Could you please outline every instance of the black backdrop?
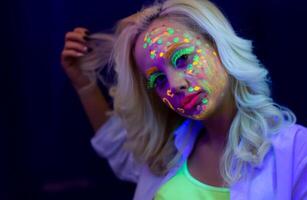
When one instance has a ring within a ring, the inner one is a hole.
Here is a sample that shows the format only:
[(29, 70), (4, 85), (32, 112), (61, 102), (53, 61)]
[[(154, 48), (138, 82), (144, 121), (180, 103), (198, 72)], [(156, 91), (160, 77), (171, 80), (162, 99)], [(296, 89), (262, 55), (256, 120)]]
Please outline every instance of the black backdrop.
[[(60, 65), (60, 53), (64, 43), (64, 33), (78, 26), (85, 26), (93, 32), (111, 28), (117, 20), (135, 12), (145, 3), (151, 2), (142, 0), (126, 1), (106, 1), (90, 0), (86, 1), (66, 0), (27, 1), (17, 0), (4, 3), (3, 9), (5, 15), (1, 30), (2, 42), (0, 73), (2, 82), (0, 131), (1, 135), (1, 159), (1, 199), (72, 199), (77, 200), (85, 199), (89, 200), (102, 199), (132, 199), (134, 185), (117, 180), (108, 166), (106, 161), (99, 158), (91, 148), (89, 141), (93, 134), (77, 96), (71, 86)], [(254, 40), (255, 52), (271, 73), (273, 96), (277, 102), (290, 108), (297, 114), (299, 124), (307, 125), (306, 110), (306, 60), (307, 33), (306, 29), (307, 7), (305, 1), (293, 0), (216, 0), (215, 2), (222, 10), (230, 20), (239, 35)]]

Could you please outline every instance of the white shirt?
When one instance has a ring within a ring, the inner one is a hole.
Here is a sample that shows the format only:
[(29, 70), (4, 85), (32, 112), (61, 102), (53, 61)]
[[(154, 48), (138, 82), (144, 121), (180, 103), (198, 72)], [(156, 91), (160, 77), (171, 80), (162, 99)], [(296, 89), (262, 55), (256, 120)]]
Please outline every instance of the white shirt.
[[(236, 183), (230, 187), (230, 199), (239, 200), (291, 200), (307, 200), (307, 129), (299, 125), (295, 125), (283, 129), (275, 136), (271, 138), (272, 146), (260, 166), (255, 167), (250, 172), (247, 178)], [(116, 116), (112, 116), (97, 132), (91, 141), (93, 147), (99, 155), (107, 159), (111, 167), (118, 178), (136, 183), (137, 186), (133, 200), (152, 200), (159, 187), (173, 176), (188, 157), (193, 148), (194, 143), (202, 126), (200, 122), (188, 119), (174, 132), (175, 136), (175, 145), (182, 154), (181, 158), (177, 165), (168, 172), (166, 176), (156, 176), (152, 174), (147, 166), (136, 162), (132, 154), (122, 148), (126, 138), (127, 133), (122, 124), (120, 118)], [(191, 135), (187, 129), (191, 126), (192, 128)]]

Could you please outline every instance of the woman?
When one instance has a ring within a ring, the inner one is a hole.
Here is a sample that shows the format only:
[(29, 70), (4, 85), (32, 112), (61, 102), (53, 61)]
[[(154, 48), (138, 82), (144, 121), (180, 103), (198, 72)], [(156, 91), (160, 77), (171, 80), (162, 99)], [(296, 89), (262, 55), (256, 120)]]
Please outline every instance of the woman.
[[(211, 2), (203, 0), (168, 0), (161, 3), (156, 3), (120, 21), (114, 34), (99, 33), (88, 36), (86, 28), (78, 28), (66, 35), (66, 42), (62, 55), (63, 66), (77, 91), (92, 124), (97, 133), (91, 142), (100, 155), (106, 158), (119, 178), (138, 183), (134, 199), (303, 199), (307, 194), (306, 180), (307, 168), (306, 128), (295, 124), (295, 116), (291, 111), (278, 105), (271, 99), (268, 84), (268, 73), (253, 54), (251, 42), (237, 36), (228, 22), (222, 14)], [(116, 73), (116, 82), (111, 89), (114, 100), (114, 111), (108, 115), (108, 107), (96, 84), (96, 77), (102, 80), (99, 72), (107, 63)]]

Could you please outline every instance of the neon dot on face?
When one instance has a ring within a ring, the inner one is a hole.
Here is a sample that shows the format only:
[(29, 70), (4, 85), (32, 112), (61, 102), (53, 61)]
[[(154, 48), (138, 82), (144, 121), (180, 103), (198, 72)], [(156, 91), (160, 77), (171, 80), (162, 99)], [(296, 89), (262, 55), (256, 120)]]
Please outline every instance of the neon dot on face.
[(191, 39), (191, 37), (188, 33), (184, 33), (183, 36), (188, 39)]
[(168, 28), (167, 30), (170, 35), (174, 34), (174, 29), (172, 28)]
[(156, 42), (161, 45), (163, 43), (162, 39), (160, 39)]
[(177, 37), (176, 36), (173, 40), (174, 43), (178, 43), (179, 42), (179, 38)]
[(207, 104), (208, 103), (208, 99), (204, 98), (203, 100), (202, 98), (202, 102), (203, 104)]
[(187, 68), (188, 70), (192, 70), (193, 68), (192, 64), (189, 64)]
[(193, 92), (194, 91), (193, 87), (189, 87), (188, 90), (188, 92)]
[(153, 49), (150, 53), (150, 57), (153, 59), (154, 59), (156, 55), (156, 51), (154, 50)]
[(194, 62), (199, 62), (199, 56), (197, 55), (195, 55), (193, 59)]
[(199, 86), (195, 86), (194, 89), (196, 91), (200, 90), (201, 88)]
[(174, 95), (169, 88), (167, 91), (167, 95), (171, 97), (175, 96)]
[(191, 41), (189, 39), (185, 38), (184, 41), (185, 43), (189, 43)]
[(187, 70), (187, 74), (193, 75), (191, 74), (193, 74), (193, 70)]

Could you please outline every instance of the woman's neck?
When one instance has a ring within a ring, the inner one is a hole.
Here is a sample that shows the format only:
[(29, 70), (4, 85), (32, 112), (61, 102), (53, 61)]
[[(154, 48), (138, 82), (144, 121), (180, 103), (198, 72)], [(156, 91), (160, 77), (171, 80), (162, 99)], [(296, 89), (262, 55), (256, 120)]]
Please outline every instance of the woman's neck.
[(226, 144), (230, 127), (233, 120), (236, 114), (237, 110), (234, 99), (233, 97), (228, 97), (220, 107), (220, 109), (213, 115), (209, 118), (203, 121), (203, 123), (205, 127), (205, 134), (201, 137), (203, 141), (204, 142), (213, 147), (215, 146), (220, 147), (224, 147)]

